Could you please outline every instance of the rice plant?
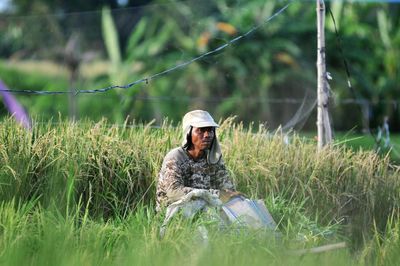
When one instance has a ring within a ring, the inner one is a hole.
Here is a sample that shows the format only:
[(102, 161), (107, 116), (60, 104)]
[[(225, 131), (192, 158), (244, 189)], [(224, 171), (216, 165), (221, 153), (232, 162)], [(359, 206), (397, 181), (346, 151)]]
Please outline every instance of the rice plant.
[[(162, 241), (157, 238), (157, 230), (161, 217), (154, 212), (155, 185), (162, 160), (167, 151), (181, 144), (182, 134), (180, 127), (174, 127), (167, 121), (159, 128), (154, 128), (149, 124), (109, 125), (106, 120), (98, 122), (84, 121), (77, 123), (62, 121), (55, 123), (37, 123), (31, 132), (16, 125), (11, 119), (4, 119), (0, 125), (0, 175), (1, 229), (2, 261), (10, 261), (13, 257), (32, 260), (38, 265), (47, 252), (52, 254), (50, 261), (63, 261), (67, 263), (112, 264), (117, 261), (127, 265), (129, 260), (151, 264), (147, 256), (160, 263), (173, 264), (178, 258), (187, 259), (185, 254), (193, 251), (186, 243), (196, 228), (191, 225), (178, 225), (172, 229), (171, 236)], [(264, 199), (285, 237), (301, 241), (297, 249), (346, 238), (356, 252), (372, 253), (362, 249), (364, 244), (374, 250), (382, 250), (381, 246), (374, 245), (370, 243), (385, 243), (387, 237), (384, 233), (397, 224), (391, 217), (398, 217), (400, 200), (399, 167), (370, 151), (354, 151), (339, 144), (333, 144), (318, 152), (313, 141), (302, 138), (293, 133), (288, 135), (278, 131), (272, 134), (265, 128), (247, 128), (230, 118), (220, 122), (221, 126), (217, 131), (222, 147), (226, 164), (238, 189), (250, 197)], [(282, 246), (268, 248), (253, 238), (242, 237), (236, 240), (230, 236), (221, 237), (217, 232), (210, 245), (228, 246), (227, 253), (215, 253), (206, 249), (196, 260), (201, 265), (210, 257), (223, 264), (243, 262), (235, 252), (239, 246), (249, 248), (248, 254), (264, 254), (254, 257), (254, 264), (261, 264), (267, 256), (273, 264)], [(59, 247), (64, 253), (54, 252), (54, 247)], [(154, 257), (161, 254), (160, 259)]]

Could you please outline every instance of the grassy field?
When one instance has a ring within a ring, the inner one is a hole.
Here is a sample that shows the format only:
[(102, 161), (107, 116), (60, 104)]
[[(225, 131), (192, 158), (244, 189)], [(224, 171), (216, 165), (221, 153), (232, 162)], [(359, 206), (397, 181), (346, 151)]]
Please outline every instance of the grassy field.
[(158, 236), (160, 218), (153, 211), (143, 207), (121, 220), (115, 219), (108, 221), (95, 221), (79, 214), (66, 216), (53, 210), (41, 210), (32, 206), (20, 205), (17, 209), (9, 204), (3, 204), (0, 209), (3, 234), (1, 238), (2, 252), (0, 256), (1, 264), (8, 265), (158, 265), (260, 265), (271, 264), (275, 265), (294, 264), (300, 261), (305, 265), (316, 265), (322, 263), (330, 265), (334, 263), (357, 263), (348, 250), (343, 249), (323, 254), (307, 254), (302, 257), (294, 254), (294, 250), (303, 245), (286, 242), (279, 243), (268, 234), (262, 236), (258, 233), (238, 234), (232, 234), (215, 230), (210, 230), (208, 243), (204, 242), (197, 234), (197, 226), (202, 223), (190, 223), (186, 221), (175, 221), (174, 225), (169, 227), (166, 236), (161, 240)]
[[(305, 265), (324, 264), (394, 264), (399, 260), (400, 212), (400, 168), (392, 163), (388, 157), (382, 157), (371, 151), (360, 151), (339, 143), (318, 152), (314, 141), (291, 135), (288, 143), (284, 134), (276, 133), (272, 135), (263, 128), (247, 129), (229, 119), (223, 122), (218, 132), (224, 153), (224, 158), (238, 189), (253, 198), (263, 199), (277, 222), (282, 235), (279, 239), (259, 232), (237, 233), (218, 230), (215, 224), (200, 220), (194, 221), (176, 220), (169, 228), (164, 239), (157, 237), (163, 216), (154, 212), (154, 200), (156, 176), (166, 152), (181, 142), (181, 130), (166, 123), (158, 130), (145, 125), (112, 126), (103, 121), (96, 123), (91, 122), (43, 124), (28, 132), (7, 119), (0, 123), (0, 264), (11, 265), (29, 264), (34, 265), (52, 264), (63, 265), (79, 264), (92, 265), (157, 264), (230, 265), (301, 264)], [(348, 248), (326, 253), (297, 256), (291, 251), (345, 240)], [(200, 224), (209, 228), (209, 240), (206, 246), (198, 236), (197, 229)]]
[(400, 163), (400, 134), (391, 134), (389, 143), (387, 147), (385, 147), (385, 139), (383, 139), (379, 142), (376, 141), (376, 136), (374, 136), (367, 134), (362, 135), (353, 133), (336, 133), (335, 137), (338, 143), (342, 143), (351, 147), (356, 150), (362, 149), (365, 150), (375, 150), (379, 152), (383, 156), (388, 155), (392, 160), (398, 164)]
[[(334, 137), (334, 141), (335, 145), (344, 145), (351, 148), (355, 151), (363, 150), (364, 151), (376, 151), (379, 155), (383, 157), (388, 156), (395, 164), (400, 164), (400, 134), (391, 134), (389, 138), (390, 140), (387, 147), (385, 145), (385, 136), (382, 136), (380, 142), (376, 140), (377, 136), (376, 135), (355, 133), (355, 132), (350, 131), (348, 132), (335, 132)], [(316, 134), (312, 133), (300, 133), (300, 135), (308, 139), (308, 141), (316, 141)]]

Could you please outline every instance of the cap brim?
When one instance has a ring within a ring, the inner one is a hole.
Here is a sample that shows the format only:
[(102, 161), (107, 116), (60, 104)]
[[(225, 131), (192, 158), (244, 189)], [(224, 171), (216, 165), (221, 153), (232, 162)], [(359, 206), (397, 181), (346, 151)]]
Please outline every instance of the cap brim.
[(197, 128), (206, 127), (219, 127), (219, 125), (213, 122), (208, 122), (210, 121), (205, 122), (205, 121), (203, 122), (199, 122), (195, 123), (197, 122), (190, 124), (194, 127), (199, 127)]

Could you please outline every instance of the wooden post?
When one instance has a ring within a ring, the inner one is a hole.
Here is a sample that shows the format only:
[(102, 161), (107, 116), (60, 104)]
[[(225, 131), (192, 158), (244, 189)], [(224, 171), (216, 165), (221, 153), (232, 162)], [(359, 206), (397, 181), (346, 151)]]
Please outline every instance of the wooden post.
[(317, 0), (317, 44), (318, 48), (317, 59), (317, 72), (318, 86), (317, 84), (318, 98), (317, 110), (318, 112), (317, 117), (318, 139), (318, 149), (320, 149), (324, 146), (328, 144), (332, 141), (332, 135), (330, 125), (328, 108), (329, 100), (325, 58), (325, 37), (324, 33), (325, 23), (325, 5), (323, 0)]
[(64, 59), (68, 70), (70, 75), (69, 80), (69, 86), (70, 90), (69, 97), (69, 117), (71, 121), (75, 121), (77, 118), (77, 111), (76, 102), (75, 87), (77, 83), (79, 76), (79, 69), (81, 61), (81, 56), (79, 48), (79, 35), (73, 34), (69, 39), (67, 43), (66, 47), (64, 51)]

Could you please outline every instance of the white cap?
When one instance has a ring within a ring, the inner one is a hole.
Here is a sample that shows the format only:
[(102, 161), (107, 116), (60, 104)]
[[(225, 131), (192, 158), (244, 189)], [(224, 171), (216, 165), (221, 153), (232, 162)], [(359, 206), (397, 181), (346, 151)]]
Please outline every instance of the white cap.
[(195, 110), (190, 112), (189, 112), (183, 117), (183, 121), (182, 126), (183, 126), (183, 130), (186, 131), (190, 128), (190, 126), (202, 128), (200, 127), (219, 127), (219, 126), (214, 120), (210, 114), (206, 111), (200, 110)]

